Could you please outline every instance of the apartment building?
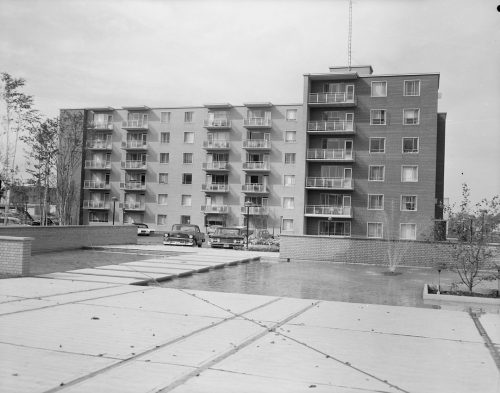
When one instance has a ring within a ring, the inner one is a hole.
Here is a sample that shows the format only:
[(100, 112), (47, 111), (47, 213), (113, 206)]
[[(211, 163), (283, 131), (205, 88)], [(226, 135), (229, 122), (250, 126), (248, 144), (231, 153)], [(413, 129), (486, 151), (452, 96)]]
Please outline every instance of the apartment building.
[(87, 108), (79, 110), (83, 115), (84, 157), (82, 161), (79, 220), (81, 224), (111, 223), (114, 219), (116, 223), (144, 222), (162, 231), (177, 223), (194, 223), (200, 225), (245, 225), (248, 218), (250, 227), (262, 228), (281, 233), (378, 238), (420, 239), (423, 231), (436, 219), (442, 219), (445, 115), (437, 112), (439, 74), (374, 75), (371, 66), (353, 67), (332, 67), (327, 74), (304, 74), (304, 101), (300, 104), (278, 105), (268, 102), (251, 102), (238, 106), (227, 103), (207, 104), (201, 107), (155, 108), (144, 106), (114, 108)]

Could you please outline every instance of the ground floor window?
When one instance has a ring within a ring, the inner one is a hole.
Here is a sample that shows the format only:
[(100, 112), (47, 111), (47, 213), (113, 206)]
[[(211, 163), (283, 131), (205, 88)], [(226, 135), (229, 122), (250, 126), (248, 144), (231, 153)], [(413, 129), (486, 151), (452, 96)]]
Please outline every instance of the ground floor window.
[(161, 214), (157, 215), (157, 225), (166, 225), (167, 223), (167, 215), (166, 215)]
[(89, 212), (89, 222), (108, 222), (108, 212)]
[(416, 240), (416, 224), (412, 223), (403, 223), (401, 224), (400, 225), (400, 239), (405, 240)]
[(319, 235), (332, 236), (351, 236), (351, 223), (348, 221), (335, 221), (319, 221)]
[(285, 231), (293, 231), (293, 219), (283, 219), (282, 224), (282, 230)]
[(383, 236), (383, 224), (381, 223), (367, 223), (367, 237), (370, 238), (382, 238)]
[(186, 215), (182, 215), (181, 218), (181, 224), (190, 224), (190, 216)]

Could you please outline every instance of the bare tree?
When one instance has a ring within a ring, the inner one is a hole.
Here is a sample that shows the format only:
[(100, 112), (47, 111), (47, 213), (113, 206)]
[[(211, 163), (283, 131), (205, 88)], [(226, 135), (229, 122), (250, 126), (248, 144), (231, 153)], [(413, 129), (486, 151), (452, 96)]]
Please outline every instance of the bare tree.
[(386, 209), (384, 213), (385, 238), (387, 239), (387, 264), (390, 273), (395, 273), (396, 269), (402, 263), (404, 256), (410, 245), (410, 241), (400, 239), (400, 235), (395, 218), (395, 201), (391, 200), (389, 213)]

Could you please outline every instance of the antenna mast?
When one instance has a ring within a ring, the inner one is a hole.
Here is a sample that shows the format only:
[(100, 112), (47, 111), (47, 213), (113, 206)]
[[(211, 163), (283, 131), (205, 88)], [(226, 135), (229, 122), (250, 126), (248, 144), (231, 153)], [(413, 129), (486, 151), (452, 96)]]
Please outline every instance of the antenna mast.
[(351, 70), (351, 52), (352, 32), (352, 0), (349, 0), (349, 24), (348, 43), (348, 68), (350, 72)]

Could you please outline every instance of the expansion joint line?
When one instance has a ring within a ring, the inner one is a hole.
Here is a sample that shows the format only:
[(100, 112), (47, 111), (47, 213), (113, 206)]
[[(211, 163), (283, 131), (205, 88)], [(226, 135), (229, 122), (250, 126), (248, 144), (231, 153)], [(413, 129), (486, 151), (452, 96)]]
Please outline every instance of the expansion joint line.
[(473, 321), (479, 333), (483, 339), (485, 345), (488, 349), (495, 363), (498, 370), (500, 370), (500, 353), (496, 348), (494, 344), (482, 325), (480, 321), (477, 313), (473, 312), (471, 308), (469, 308), (469, 314)]

